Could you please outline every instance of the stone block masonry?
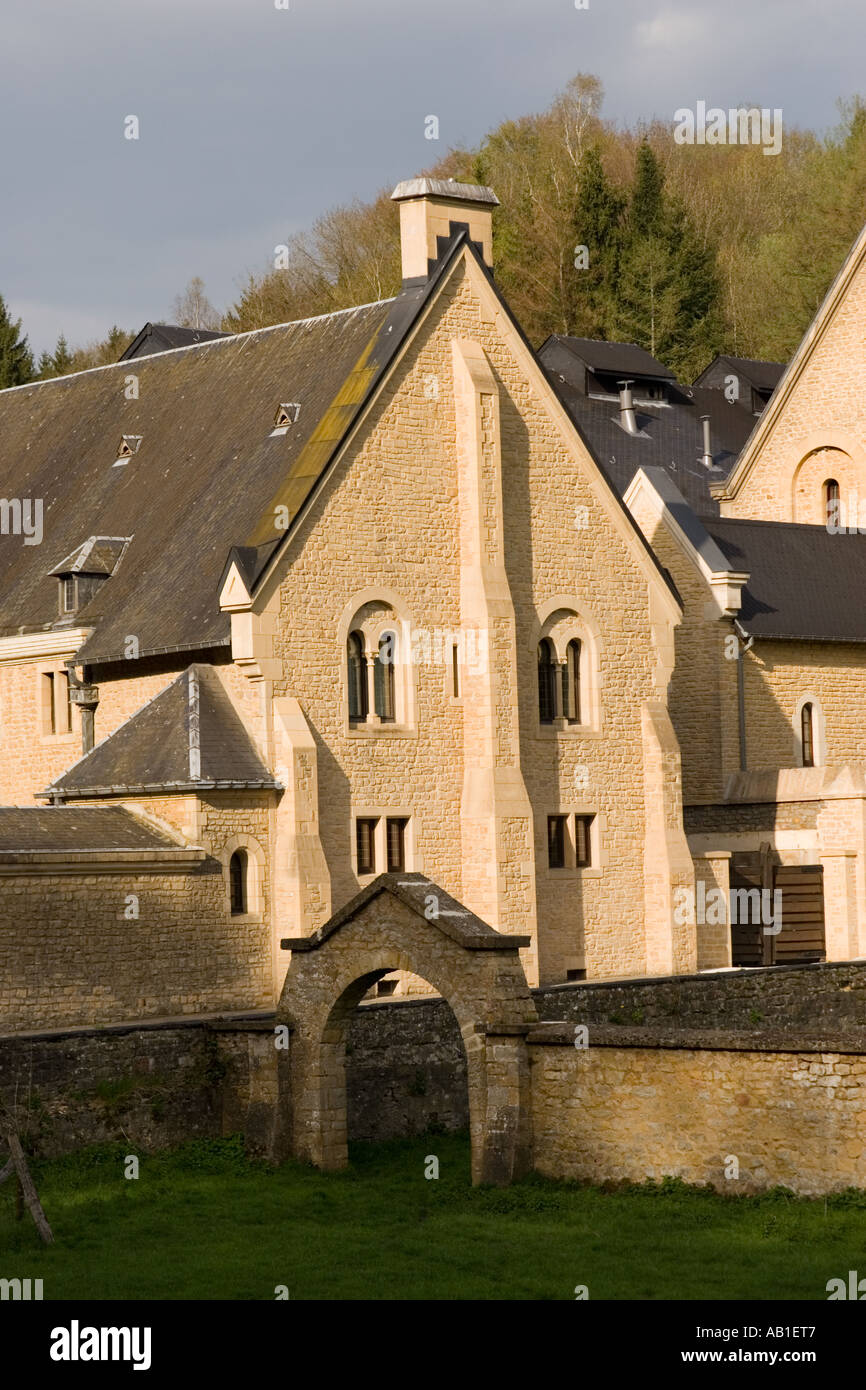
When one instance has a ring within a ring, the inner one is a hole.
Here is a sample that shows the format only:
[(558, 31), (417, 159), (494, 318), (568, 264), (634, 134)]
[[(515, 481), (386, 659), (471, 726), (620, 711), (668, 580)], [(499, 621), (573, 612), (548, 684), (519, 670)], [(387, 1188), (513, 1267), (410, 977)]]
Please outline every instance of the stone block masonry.
[(781, 1033), (750, 1039), (731, 1033), (590, 1029), (587, 1048), (574, 1047), (574, 1027), (554, 1023), (530, 1034), (533, 1153), (534, 1168), (547, 1176), (594, 1182), (660, 1180), (668, 1175), (737, 1195), (783, 1185), (804, 1196), (866, 1186), (866, 1058), (860, 1050), (864, 1042), (843, 1034), (795, 1040)]
[[(541, 1022), (529, 1035), (533, 1164), (548, 1175), (591, 1181), (638, 1181), (670, 1175), (740, 1194), (781, 1184), (808, 1195), (866, 1184), (866, 962), (651, 980), (587, 983), (531, 991)], [(37, 1153), (61, 1153), (88, 1143), (127, 1136), (145, 1151), (176, 1144), (190, 1137), (244, 1132), (252, 1152), (267, 1151), (277, 1093), (273, 1013), (225, 1020), (191, 1019), (0, 1039), (0, 1091), (17, 1105)], [(455, 1018), (445, 1000), (435, 998), (365, 1004), (349, 1019), (346, 1041), (346, 1082), (350, 1140), (379, 1140), (468, 1127), (466, 1060)], [(588, 1048), (575, 1048), (575, 1026), (588, 1026)], [(740, 1178), (724, 1177), (730, 1156), (738, 1160)]]

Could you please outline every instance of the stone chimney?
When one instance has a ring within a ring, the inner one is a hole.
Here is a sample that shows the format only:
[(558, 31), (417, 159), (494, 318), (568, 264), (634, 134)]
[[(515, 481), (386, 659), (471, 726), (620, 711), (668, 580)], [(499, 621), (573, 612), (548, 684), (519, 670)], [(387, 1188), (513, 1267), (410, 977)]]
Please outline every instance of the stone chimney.
[(400, 204), (402, 272), (404, 282), (426, 280), (429, 276), (431, 264), (437, 260), (447, 240), (463, 227), (467, 228), (470, 239), (477, 243), (485, 264), (492, 269), (492, 211), (499, 202), (492, 190), (484, 186), (463, 184), (450, 180), (421, 177), (399, 183), (391, 198)]

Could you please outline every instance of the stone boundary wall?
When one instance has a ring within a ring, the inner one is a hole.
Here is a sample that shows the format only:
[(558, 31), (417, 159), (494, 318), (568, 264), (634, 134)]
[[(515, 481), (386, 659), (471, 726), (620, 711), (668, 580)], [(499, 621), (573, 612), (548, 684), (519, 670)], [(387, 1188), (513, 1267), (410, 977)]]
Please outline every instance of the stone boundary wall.
[(220, 1132), (222, 1068), (218, 1050), (200, 1020), (40, 1034), (0, 1037), (0, 1093), (14, 1109), (26, 1148), (40, 1156), (56, 1156), (89, 1144), (119, 1141), (127, 1143), (131, 1153), (169, 1147), (188, 1138), (211, 1137)]
[(866, 1027), (866, 961), (774, 967), (622, 981), (595, 981), (543, 987), (531, 991), (540, 1017), (586, 1023), (691, 1028), (721, 1028), (752, 1031), (773, 1028), (809, 1030), (828, 1028)]
[[(866, 1027), (862, 1024), (866, 966), (854, 963), (659, 980), (570, 985), (533, 991), (543, 1021), (529, 1034), (535, 1162), (543, 1173), (596, 1181), (675, 1176), (741, 1193), (780, 1183), (807, 1194), (866, 1184)], [(0, 1038), (0, 1091), (15, 1103), (35, 1153), (58, 1154), (88, 1143), (119, 1139), (147, 1151), (186, 1140), (244, 1131), (251, 1151), (265, 1152), (272, 1129), (276, 1091), (274, 1014), (256, 1014), (176, 1020)], [(465, 1059), (454, 1016), (441, 999), (413, 999), (365, 1004), (351, 1020), (346, 1050), (350, 1138), (375, 1140), (468, 1127)], [(698, 1022), (712, 1007), (714, 1021), (748, 1018), (749, 1027), (701, 1028)], [(723, 1177), (729, 1154), (741, 1165), (737, 1183)], [(575, 1023), (586, 1023), (588, 1048), (575, 1047)], [(644, 1024), (609, 1024), (608, 1018), (634, 1016), (640, 1009)], [(777, 1021), (757, 1028), (751, 1008)], [(795, 1020), (809, 1011), (811, 1027)]]
[(780, 1031), (755, 1038), (717, 1030), (658, 1033), (650, 1030), (590, 1028), (588, 1047), (574, 1047), (574, 1025), (542, 1025), (529, 1035), (534, 1166), (547, 1176), (595, 1182), (657, 1180), (670, 1176), (714, 1187), (733, 1196), (783, 1185), (802, 1195), (817, 1195), (852, 1187), (866, 1188), (866, 1036), (833, 1035), (793, 1037)]

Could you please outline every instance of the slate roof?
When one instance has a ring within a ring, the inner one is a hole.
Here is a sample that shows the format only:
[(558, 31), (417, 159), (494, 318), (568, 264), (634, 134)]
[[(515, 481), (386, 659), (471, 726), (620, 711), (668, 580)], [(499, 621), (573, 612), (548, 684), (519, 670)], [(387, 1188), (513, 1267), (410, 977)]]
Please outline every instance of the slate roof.
[[(386, 892), (400, 901), (437, 927), (441, 932), (467, 949), (515, 951), (530, 944), (531, 937), (500, 933), (424, 875), (413, 872), (381, 873), (333, 914), (318, 930), (309, 936), (281, 939), (281, 948), (306, 952), (316, 950), (338, 929), (356, 916), (374, 899)], [(436, 915), (431, 918), (428, 911), (431, 894), (436, 896)]]
[[(396, 349), (425, 292), (411, 289), (397, 299), (179, 349), (136, 361), (140, 398), (125, 399), (126, 362), (0, 392), (0, 459), (5, 496), (43, 499), (43, 542), (26, 546), (22, 536), (0, 536), (0, 636), (49, 628), (57, 622), (57, 585), (47, 574), (91, 535), (132, 537), (117, 571), (76, 615), (77, 624), (96, 629), (80, 651), (80, 660), (95, 663), (123, 658), (128, 633), (138, 637), (140, 655), (229, 645), (229, 617), (218, 609), (218, 583), (232, 545), (258, 546), (262, 564), (285, 533), (275, 531), (275, 505), (285, 504), (294, 516)], [(271, 435), (276, 407), (285, 399), (302, 403), (299, 420), (280, 436)], [(113, 466), (121, 433), (142, 435), (141, 448), (122, 466)]]
[(747, 359), (726, 354), (721, 354), (715, 358), (696, 379), (694, 385), (699, 386), (721, 380), (725, 374), (733, 374), (743, 379), (759, 391), (773, 392), (785, 369), (786, 364), (764, 360)]
[(193, 328), (148, 322), (120, 357), (119, 361), (126, 361), (139, 357), (154, 354), (197, 343), (209, 341), (230, 335), (219, 331)]
[[(755, 417), (739, 403), (729, 403), (720, 390), (682, 386), (669, 379), (669, 403), (644, 403), (638, 387), (634, 388), (639, 435), (629, 435), (619, 423), (619, 399), (615, 394), (601, 400), (586, 394), (581, 360), (562, 343), (572, 341), (551, 337), (539, 353), (550, 380), (568, 412), (585, 437), (615, 490), (623, 496), (639, 468), (659, 468), (666, 472), (690, 506), (700, 517), (717, 516), (720, 508), (710, 492), (710, 485), (724, 481), (755, 426)], [(714, 467), (708, 470), (701, 461), (703, 450), (702, 415), (709, 415)]]
[(543, 356), (548, 343), (556, 343), (589, 367), (592, 371), (629, 377), (639, 377), (657, 380), (675, 380), (675, 374), (661, 362), (636, 344), (580, 338), (563, 335), (552, 335), (539, 350), (539, 356)]
[(49, 573), (56, 576), (81, 573), (89, 575), (110, 576), (114, 571), (130, 538), (123, 537), (91, 536), (80, 546), (55, 566)]
[(749, 573), (739, 620), (749, 633), (762, 638), (866, 643), (866, 612), (861, 599), (866, 590), (866, 535), (831, 534), (823, 526), (736, 519), (705, 519), (704, 527), (728, 559), (732, 569)]
[(202, 789), (209, 786), (271, 788), (278, 785), (262, 761), (212, 665), (194, 663), (117, 729), (70, 768), (45, 794), (66, 797), (185, 788)]
[(118, 807), (2, 807), (0, 811), (0, 852), (55, 852), (59, 854), (79, 851), (177, 849), (180, 843), (125, 809)]

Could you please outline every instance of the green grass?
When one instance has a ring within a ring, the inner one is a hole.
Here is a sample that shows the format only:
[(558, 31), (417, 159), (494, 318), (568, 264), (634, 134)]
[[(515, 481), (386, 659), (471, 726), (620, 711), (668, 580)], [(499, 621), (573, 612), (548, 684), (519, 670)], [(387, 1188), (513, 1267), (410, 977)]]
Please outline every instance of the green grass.
[[(470, 1187), (469, 1152), (466, 1136), (434, 1136), (391, 1144), (353, 1146), (350, 1169), (329, 1175), (291, 1162), (276, 1168), (245, 1159), (240, 1139), (191, 1143), (170, 1153), (140, 1156), (140, 1178), (123, 1178), (124, 1145), (99, 1148), (32, 1165), (57, 1244), (43, 1248), (28, 1217), (16, 1223), (11, 1181), (0, 1188), (0, 1277), (43, 1278), (45, 1299), (273, 1299), (276, 1285), (287, 1285), (291, 1299), (573, 1299), (575, 1285), (588, 1285), (590, 1299), (826, 1299), (826, 1280), (866, 1266), (866, 1194), (854, 1193), (808, 1202), (781, 1190), (756, 1198), (729, 1197), (674, 1181), (605, 1190), (532, 1176), (506, 1190)], [(440, 1160), (439, 1180), (424, 1179), (424, 1159), (432, 1153)]]

